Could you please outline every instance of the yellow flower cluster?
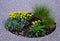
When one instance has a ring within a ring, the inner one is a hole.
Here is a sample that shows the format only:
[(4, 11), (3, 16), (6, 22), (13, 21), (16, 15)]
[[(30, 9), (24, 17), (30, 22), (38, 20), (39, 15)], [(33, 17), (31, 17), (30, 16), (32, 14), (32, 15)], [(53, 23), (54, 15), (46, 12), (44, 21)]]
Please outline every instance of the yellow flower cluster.
[(17, 17), (18, 14), (22, 20), (22, 18), (23, 18), (27, 18), (25, 17), (30, 16), (31, 18), (32, 14), (28, 14), (28, 12), (24, 12), (18, 11), (16, 12), (11, 12), (9, 15), (10, 18), (12, 19)]
[(15, 16), (17, 15), (13, 14), (17, 12), (13, 12), (9, 14), (9, 16), (11, 19), (17, 17)]
[(38, 21), (33, 21), (32, 24), (35, 24), (41, 22), (40, 20), (36, 20)]

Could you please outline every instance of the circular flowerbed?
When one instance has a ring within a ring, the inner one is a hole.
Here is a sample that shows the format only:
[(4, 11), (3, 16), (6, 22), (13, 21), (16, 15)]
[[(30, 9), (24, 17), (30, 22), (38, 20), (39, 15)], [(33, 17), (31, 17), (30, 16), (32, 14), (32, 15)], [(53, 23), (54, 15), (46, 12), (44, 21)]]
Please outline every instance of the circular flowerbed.
[(9, 14), (9, 18), (7, 20), (5, 25), (7, 26), (5, 26), (7, 30), (14, 34), (19, 35), (21, 35), (25, 37), (32, 37), (30, 38), (35, 37), (42, 37), (51, 33), (55, 30), (56, 26), (56, 24), (53, 19), (49, 17), (48, 12), (48, 10), (46, 8), (42, 7), (43, 8), (37, 7), (34, 9), (34, 13), (33, 11), (34, 14), (26, 12), (16, 11), (18, 12), (12, 12)]

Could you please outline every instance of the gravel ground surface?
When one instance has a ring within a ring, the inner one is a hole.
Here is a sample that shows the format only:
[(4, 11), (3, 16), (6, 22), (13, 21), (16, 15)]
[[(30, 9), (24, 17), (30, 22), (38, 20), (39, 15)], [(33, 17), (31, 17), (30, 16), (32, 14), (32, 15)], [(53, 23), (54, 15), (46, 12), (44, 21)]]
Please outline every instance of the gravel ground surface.
[[(60, 41), (60, 22), (59, 24), (60, 20), (60, 0), (0, 0), (0, 41)], [(4, 26), (5, 21), (8, 17), (8, 13), (14, 11), (20, 11), (18, 10), (23, 11), (32, 12), (32, 10), (33, 6), (37, 3), (38, 4), (42, 4), (46, 5), (50, 8), (52, 9), (51, 15), (52, 14), (54, 16), (56, 24), (56, 30), (54, 32), (47, 36), (39, 38), (28, 38), (20, 36), (20, 37), (13, 34), (8, 31), (7, 32)]]

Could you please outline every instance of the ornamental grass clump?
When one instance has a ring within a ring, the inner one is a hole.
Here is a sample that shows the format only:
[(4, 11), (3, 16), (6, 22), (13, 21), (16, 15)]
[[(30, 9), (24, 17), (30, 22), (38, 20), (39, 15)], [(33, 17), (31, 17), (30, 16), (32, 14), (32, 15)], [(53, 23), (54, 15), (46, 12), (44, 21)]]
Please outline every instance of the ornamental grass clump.
[(35, 6), (33, 10), (33, 14), (38, 18), (42, 19), (43, 24), (48, 27), (48, 26), (52, 26), (53, 28), (54, 24), (54, 19), (51, 18), (53, 18), (50, 13), (50, 11), (47, 7), (43, 6)]
[(45, 25), (42, 25), (40, 20), (36, 20), (38, 21), (32, 21), (32, 24), (30, 28), (29, 29), (27, 36), (30, 37), (34, 37), (45, 36), (46, 34), (45, 29), (46, 31), (46, 29)]
[(32, 15), (33, 14), (28, 14), (28, 12), (24, 12), (18, 11), (17, 12), (13, 12), (9, 14), (9, 18), (6, 22), (6, 29), (9, 30), (19, 30), (23, 29), (23, 28), (27, 23), (28, 25), (28, 21), (31, 19)]

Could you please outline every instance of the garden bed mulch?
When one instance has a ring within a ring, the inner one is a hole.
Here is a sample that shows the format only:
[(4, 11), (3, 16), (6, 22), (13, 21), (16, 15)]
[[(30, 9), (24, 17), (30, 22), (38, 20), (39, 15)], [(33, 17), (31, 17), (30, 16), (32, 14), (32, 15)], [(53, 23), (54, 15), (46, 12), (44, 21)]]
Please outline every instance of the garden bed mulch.
[[(29, 29), (29, 27), (33, 24), (30, 22), (38, 20), (40, 18), (37, 18), (34, 16), (33, 15), (32, 19), (29, 20), (29, 24), (24, 26), (22, 30), (9, 30), (10, 32), (14, 34), (19, 36), (20, 35), (24, 36), (25, 38)], [(56, 23), (54, 23), (54, 27), (53, 28), (49, 27), (47, 27), (46, 31), (46, 35), (48, 35), (53, 32), (56, 28)], [(40, 19), (40, 20), (41, 20), (42, 19)], [(39, 37), (40, 37), (40, 36), (39, 35)]]

